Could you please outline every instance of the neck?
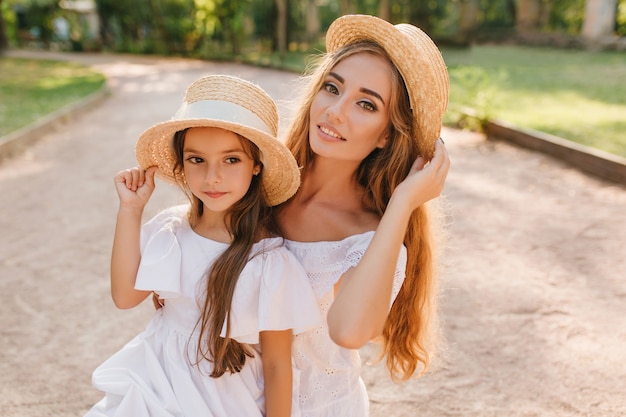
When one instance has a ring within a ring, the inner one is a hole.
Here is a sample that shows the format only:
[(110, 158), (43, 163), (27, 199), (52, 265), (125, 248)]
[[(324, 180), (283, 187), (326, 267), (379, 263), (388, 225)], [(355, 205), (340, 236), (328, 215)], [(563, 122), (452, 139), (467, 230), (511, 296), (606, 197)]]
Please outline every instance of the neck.
[(304, 176), (300, 192), (301, 197), (306, 200), (313, 198), (320, 200), (326, 200), (330, 202), (345, 202), (346, 199), (360, 198), (362, 194), (362, 187), (355, 182), (355, 174), (358, 164), (351, 163), (347, 161), (339, 161), (326, 159), (317, 157)]
[(192, 225), (193, 230), (200, 235), (209, 239), (225, 243), (230, 243), (232, 239), (226, 224), (228, 220), (224, 214), (212, 212), (205, 208), (204, 212), (197, 220), (196, 224)]

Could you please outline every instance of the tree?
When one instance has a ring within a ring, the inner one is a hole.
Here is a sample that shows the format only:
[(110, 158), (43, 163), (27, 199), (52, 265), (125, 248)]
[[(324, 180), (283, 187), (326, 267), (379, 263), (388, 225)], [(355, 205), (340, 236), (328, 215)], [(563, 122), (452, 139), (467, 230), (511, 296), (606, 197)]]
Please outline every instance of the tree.
[(461, 0), (459, 27), (459, 41), (464, 42), (469, 42), (477, 26), (479, 21), (480, 9), (478, 0)]
[(352, 14), (355, 13), (355, 6), (356, 6), (354, 1), (346, 0), (341, 0), (340, 3), (340, 15)]
[(8, 49), (9, 44), (8, 41), (8, 36), (7, 36), (5, 24), (3, 12), (3, 0), (0, 0), (0, 53), (5, 50)]
[(384, 20), (391, 22), (391, 1), (389, 0), (380, 0), (379, 3), (378, 9), (377, 16)]
[(515, 25), (517, 30), (521, 32), (533, 31), (539, 29), (539, 22), (541, 5), (539, 0), (519, 0), (517, 4)]
[(585, 14), (582, 31), (582, 36), (589, 41), (595, 42), (613, 35), (615, 26), (617, 5), (617, 0), (587, 0), (585, 6)]
[(306, 0), (306, 14), (305, 18), (306, 20), (306, 38), (307, 42), (314, 42), (319, 34), (320, 30), (320, 23), (318, 13), (318, 7), (315, 2), (315, 0)]
[(287, 5), (288, 0), (276, 0), (277, 17), (276, 18), (277, 42), (278, 51), (280, 56), (283, 57), (287, 50), (287, 22), (288, 18)]

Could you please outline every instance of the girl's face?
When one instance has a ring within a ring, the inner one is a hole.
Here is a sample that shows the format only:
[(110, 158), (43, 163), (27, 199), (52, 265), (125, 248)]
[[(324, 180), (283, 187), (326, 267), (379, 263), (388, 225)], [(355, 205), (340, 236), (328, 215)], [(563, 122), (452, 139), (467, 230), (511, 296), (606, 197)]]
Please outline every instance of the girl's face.
[(389, 109), (391, 94), (391, 64), (384, 58), (367, 53), (359, 53), (348, 57), (337, 64), (324, 79), (322, 87), (315, 97), (311, 105), (309, 135), (310, 145), (315, 155), (359, 163), (376, 148), (381, 148), (386, 144), (389, 121)]
[(245, 196), (250, 186), (253, 175), (258, 174), (260, 170), (242, 144), (244, 140), (234, 133), (223, 129), (212, 127), (193, 127), (186, 132), (183, 149), (183, 169), (186, 181), (192, 193), (203, 202), (205, 209), (215, 212), (222, 213), (229, 209), (234, 204)]

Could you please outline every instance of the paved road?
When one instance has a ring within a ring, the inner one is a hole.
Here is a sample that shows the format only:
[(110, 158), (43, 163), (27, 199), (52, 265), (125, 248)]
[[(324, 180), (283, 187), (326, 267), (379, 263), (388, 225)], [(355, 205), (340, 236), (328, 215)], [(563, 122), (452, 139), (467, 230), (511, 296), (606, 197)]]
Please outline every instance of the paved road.
[[(488, 141), (481, 135), (447, 129), (443, 131), (453, 164), (446, 187), (448, 235), (441, 303), (443, 329), (447, 342), (437, 366), (426, 377), (395, 386), (380, 365), (366, 365), (363, 374), (372, 400), (372, 417), (455, 416), (626, 416), (626, 188), (591, 178), (552, 159), (499, 142)], [(147, 303), (131, 311), (116, 311), (109, 297), (108, 264), (117, 201), (112, 183), (114, 172), (134, 164), (134, 142), (143, 129), (172, 116), (188, 83), (206, 73), (231, 73), (257, 82), (278, 100), (282, 116), (286, 116), (296, 79), (293, 74), (232, 64), (113, 55), (47, 55), (85, 61), (107, 75), (112, 93), (99, 107), (67, 123), (61, 130), (51, 131), (25, 153), (0, 164), (0, 314), (0, 415), (8, 417), (79, 416), (101, 396), (90, 384), (91, 370), (143, 328), (153, 308)], [(160, 184), (145, 216), (182, 198), (173, 188)], [(365, 359), (373, 357), (369, 346), (362, 349)]]

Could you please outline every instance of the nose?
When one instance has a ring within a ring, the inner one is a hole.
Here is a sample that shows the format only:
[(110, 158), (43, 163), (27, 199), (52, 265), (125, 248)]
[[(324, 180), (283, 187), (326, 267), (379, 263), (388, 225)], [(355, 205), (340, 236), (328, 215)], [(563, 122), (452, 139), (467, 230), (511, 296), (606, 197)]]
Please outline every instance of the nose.
[(205, 176), (205, 182), (210, 183), (217, 183), (221, 182), (221, 171), (219, 165), (220, 164), (213, 164), (207, 163), (206, 167)]
[(344, 118), (345, 105), (345, 101), (342, 99), (338, 99), (335, 101), (326, 108), (326, 114), (330, 122), (343, 122)]

